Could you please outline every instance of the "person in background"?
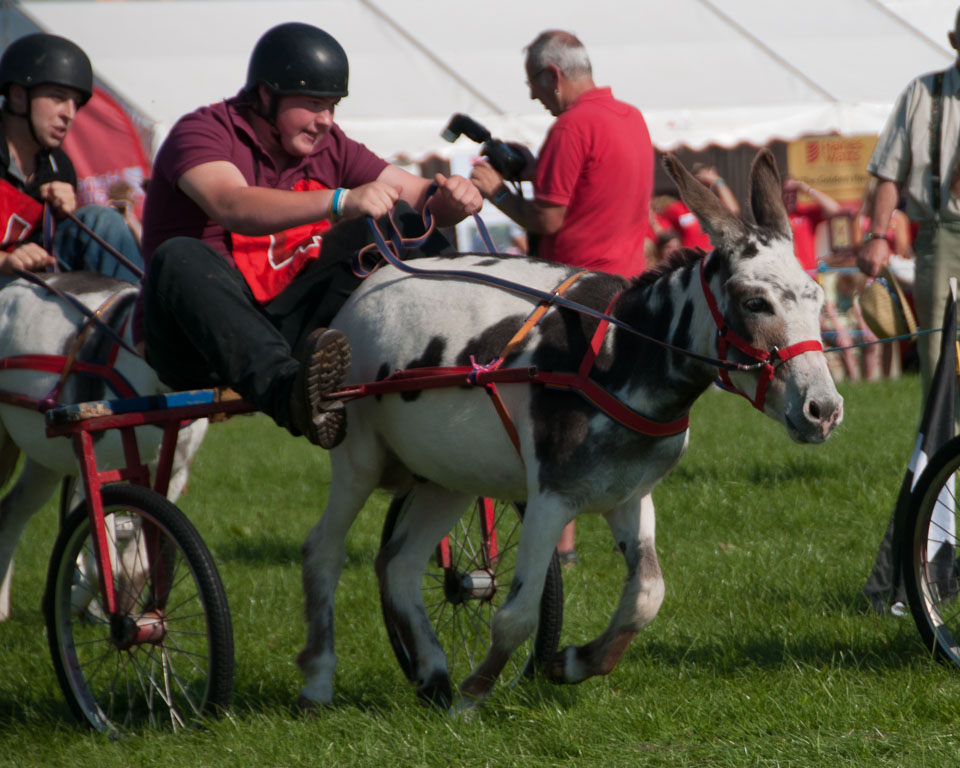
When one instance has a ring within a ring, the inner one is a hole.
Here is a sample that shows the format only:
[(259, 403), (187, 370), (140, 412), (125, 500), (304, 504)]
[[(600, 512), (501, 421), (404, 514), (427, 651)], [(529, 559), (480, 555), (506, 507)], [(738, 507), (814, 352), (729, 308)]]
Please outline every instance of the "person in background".
[[(945, 70), (927, 73), (913, 79), (899, 95), (882, 131), (866, 168), (878, 182), (871, 211), (869, 230), (865, 233), (858, 255), (859, 268), (868, 276), (876, 277), (891, 258), (891, 244), (887, 236), (902, 193), (906, 196), (906, 214), (918, 229), (913, 245), (916, 256), (913, 295), (919, 334), (917, 344), (922, 390), (921, 414), (929, 394), (941, 347), (940, 331), (949, 294), (949, 277), (960, 277), (960, 169), (957, 162), (960, 151), (960, 9), (947, 37), (958, 58)], [(875, 610), (882, 612), (903, 602), (902, 584), (893, 582), (893, 521), (892, 517), (879, 549), (872, 571), (863, 589)]]
[[(89, 100), (93, 91), (93, 70), (87, 55), (76, 44), (62, 37), (37, 32), (14, 40), (0, 55), (0, 92), (4, 96), (0, 113), (0, 221), (3, 227), (3, 240), (0, 244), (0, 279), (7, 283), (15, 270), (40, 271), (53, 267), (58, 260), (65, 269), (93, 271), (137, 283), (140, 278), (68, 216), (72, 215), (136, 267), (143, 265), (138, 246), (119, 212), (105, 206), (77, 206), (76, 193), (77, 177), (71, 161), (61, 146), (79, 109)], [(48, 205), (57, 223), (49, 251), (43, 244), (44, 207)]]
[(739, 216), (741, 211), (739, 203), (726, 181), (720, 176), (717, 167), (702, 163), (694, 163), (691, 169), (694, 176), (705, 186), (717, 195), (724, 204), (730, 211)]
[[(802, 181), (788, 177), (783, 182), (783, 199), (788, 215), (793, 236), (795, 254), (802, 267), (812, 276), (816, 273), (818, 266), (815, 239), (817, 225), (844, 211), (839, 203), (829, 195)], [(808, 202), (800, 202), (797, 195), (801, 192), (812, 200)]]
[[(654, 240), (660, 256), (664, 255), (663, 244), (669, 252), (675, 248), (671, 238), (659, 243), (660, 231), (670, 231), (676, 234), (679, 246), (687, 248), (700, 249), (707, 252), (713, 249), (709, 237), (701, 228), (698, 220), (684, 202), (671, 195), (657, 195), (652, 202), (654, 216), (651, 221), (654, 230), (657, 236)], [(694, 163), (692, 167), (695, 177), (715, 194), (732, 213), (740, 215), (740, 205), (726, 181), (720, 177), (716, 167), (702, 163)]]
[(136, 214), (136, 201), (133, 187), (125, 181), (120, 180), (109, 187), (107, 205), (120, 213), (139, 247), (142, 241), (142, 223)]
[[(902, 210), (893, 209), (886, 235), (890, 248), (890, 254), (887, 265), (904, 291), (908, 299), (912, 296), (915, 274), (915, 265), (916, 261), (913, 247), (914, 231), (908, 218)], [(853, 236), (854, 246), (858, 249), (862, 246), (865, 236), (871, 229), (871, 214), (879, 182), (872, 176), (864, 188), (861, 207), (854, 219), (853, 228)], [(895, 362), (896, 354), (908, 344), (904, 342), (897, 346), (893, 343), (881, 344), (880, 349), (879, 373), (890, 378), (896, 374), (899, 363)]]
[[(536, 159), (528, 152), (527, 166), (520, 178), (533, 182), (534, 195), (530, 201), (511, 192), (501, 175), (487, 162), (478, 162), (470, 175), (481, 194), (530, 233), (537, 236), (536, 257), (581, 268), (610, 272), (632, 279), (646, 268), (644, 250), (653, 185), (654, 154), (645, 120), (638, 109), (615, 99), (610, 88), (596, 86), (589, 57), (583, 43), (569, 31), (551, 30), (542, 32), (526, 48), (525, 71), (531, 99), (538, 100), (555, 117)], [(566, 565), (577, 562), (572, 521), (562, 535), (557, 549)]]

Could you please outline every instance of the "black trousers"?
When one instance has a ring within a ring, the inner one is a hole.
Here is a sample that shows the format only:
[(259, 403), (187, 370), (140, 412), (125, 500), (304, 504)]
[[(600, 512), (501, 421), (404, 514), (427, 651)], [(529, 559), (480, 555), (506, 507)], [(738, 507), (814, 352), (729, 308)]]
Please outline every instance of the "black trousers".
[[(229, 265), (213, 248), (194, 238), (178, 237), (164, 242), (153, 254), (144, 285), (145, 351), (147, 360), (165, 384), (179, 391), (225, 385), (295, 434), (289, 411), (290, 391), (299, 368), (298, 355), (305, 337), (315, 328), (326, 327), (362, 280), (352, 273), (353, 253), (373, 240), (363, 219), (339, 223), (324, 236), (320, 258), (310, 263), (281, 294), (263, 306), (257, 302), (239, 270)], [(437, 231), (422, 247), (402, 254), (403, 260), (452, 253), (456, 249)], [(393, 218), (404, 237), (415, 237), (422, 233), (421, 215), (408, 206), (400, 206)]]

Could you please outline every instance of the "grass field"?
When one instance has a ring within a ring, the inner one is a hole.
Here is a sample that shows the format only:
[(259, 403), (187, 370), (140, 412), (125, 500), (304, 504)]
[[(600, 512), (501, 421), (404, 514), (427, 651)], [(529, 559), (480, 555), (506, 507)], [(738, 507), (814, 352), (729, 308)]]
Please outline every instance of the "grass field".
[[(844, 386), (846, 420), (827, 444), (817, 447), (792, 445), (781, 428), (732, 395), (710, 391), (693, 408), (691, 450), (654, 494), (659, 516), (658, 549), (668, 591), (661, 611), (610, 676), (563, 688), (539, 681), (513, 688), (499, 687), (479, 712), (451, 718), (420, 706), (392, 656), (380, 617), (373, 567), (387, 497), (373, 498), (348, 539), (348, 561), (338, 595), (338, 670), (335, 706), (317, 717), (302, 718), (293, 707), (302, 680), (293, 660), (304, 640), (298, 547), (323, 508), (329, 477), (326, 454), (288, 436), (263, 417), (243, 417), (212, 427), (180, 505), (199, 528), (217, 561), (229, 596), (236, 640), (237, 676), (233, 708), (226, 717), (186, 734), (140, 732), (112, 742), (75, 724), (56, 684), (39, 606), (57, 519), (52, 504), (33, 520), (19, 549), (14, 586), (14, 617), (0, 628), (0, 765), (7, 766), (387, 766), (798, 766), (956, 766), (960, 752), (960, 670), (935, 664), (921, 646), (913, 620), (874, 616), (861, 593), (912, 447), (919, 400), (919, 380), (909, 375), (897, 381)], [(623, 580), (622, 562), (601, 519), (585, 518), (577, 526), (581, 565), (565, 573), (564, 643), (586, 641), (606, 624)]]

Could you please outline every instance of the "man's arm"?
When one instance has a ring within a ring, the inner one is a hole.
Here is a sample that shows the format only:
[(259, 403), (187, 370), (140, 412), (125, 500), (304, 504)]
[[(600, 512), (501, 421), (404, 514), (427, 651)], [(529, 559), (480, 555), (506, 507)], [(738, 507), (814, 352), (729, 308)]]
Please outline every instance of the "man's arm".
[(784, 181), (784, 189), (789, 190), (801, 191), (810, 197), (819, 205), (822, 212), (825, 217), (831, 217), (840, 214), (843, 210), (841, 205), (832, 197), (826, 193), (819, 190), (804, 182), (789, 178)]
[(695, 177), (717, 195), (727, 208), (736, 215), (740, 215), (740, 208), (739, 203), (726, 181), (720, 176), (716, 168), (712, 166), (703, 166), (694, 173)]
[(877, 276), (881, 269), (889, 260), (890, 248), (886, 235), (893, 212), (896, 208), (899, 197), (899, 186), (893, 181), (881, 179), (877, 187), (870, 217), (872, 222), (858, 253), (858, 266), (866, 275)]
[(546, 204), (536, 200), (527, 200), (511, 192), (498, 172), (486, 163), (476, 163), (470, 178), (485, 199), (488, 199), (515, 222), (531, 233), (551, 235), (557, 233), (562, 227), (566, 211), (566, 206)]
[[(195, 166), (184, 173), (178, 183), (179, 188), (199, 206), (212, 219), (229, 231), (248, 236), (268, 235), (301, 225), (332, 217), (333, 190), (290, 191), (248, 185), (238, 168), (228, 161), (212, 161)], [(399, 191), (388, 184), (378, 180), (348, 191), (343, 204), (343, 219), (363, 215), (382, 216), (391, 209), (399, 197)]]
[(398, 189), (400, 198), (418, 210), (422, 210), (428, 189), (435, 182), (439, 187), (430, 200), (430, 206), (438, 226), (449, 226), (457, 223), (467, 216), (479, 211), (482, 205), (482, 199), (476, 187), (464, 177), (455, 175), (448, 178), (438, 173), (432, 180), (415, 175), (395, 166), (389, 165), (380, 173), (377, 180)]

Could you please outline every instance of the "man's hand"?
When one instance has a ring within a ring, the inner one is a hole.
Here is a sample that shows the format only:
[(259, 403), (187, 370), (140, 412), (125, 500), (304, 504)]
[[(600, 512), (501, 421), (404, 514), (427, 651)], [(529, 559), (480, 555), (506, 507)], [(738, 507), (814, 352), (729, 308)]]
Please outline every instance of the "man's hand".
[(470, 178), (476, 188), (485, 199), (491, 199), (504, 184), (504, 179), (490, 164), (484, 161), (479, 161), (473, 167)]
[(77, 208), (75, 190), (70, 184), (60, 181), (54, 181), (41, 185), (39, 192), (41, 199), (51, 204), (55, 213), (59, 215), (67, 213), (74, 213)]
[(392, 185), (376, 180), (347, 191), (343, 207), (343, 218), (353, 218), (363, 216), (370, 216), (375, 219), (379, 218), (389, 212), (400, 198), (402, 187)]
[(14, 274), (15, 269), (30, 271), (40, 271), (54, 264), (54, 258), (37, 243), (24, 243), (11, 252), (0, 251), (0, 274)]
[(889, 260), (890, 254), (890, 245), (886, 238), (878, 237), (861, 244), (858, 254), (858, 265), (861, 271), (869, 276), (876, 277)]
[(437, 205), (442, 207), (445, 217), (458, 221), (480, 210), (482, 206), (482, 200), (481, 193), (471, 181), (462, 176), (455, 175), (448, 178), (438, 172), (433, 179), (439, 187), (430, 202), (432, 210)]
[(711, 166), (705, 166), (697, 170), (693, 175), (705, 186), (711, 189), (720, 177), (716, 169)]
[(536, 172), (536, 159), (529, 147), (519, 142), (506, 142), (508, 146), (518, 153), (523, 159), (524, 165), (521, 171), (519, 180), (524, 181), (534, 181)]

